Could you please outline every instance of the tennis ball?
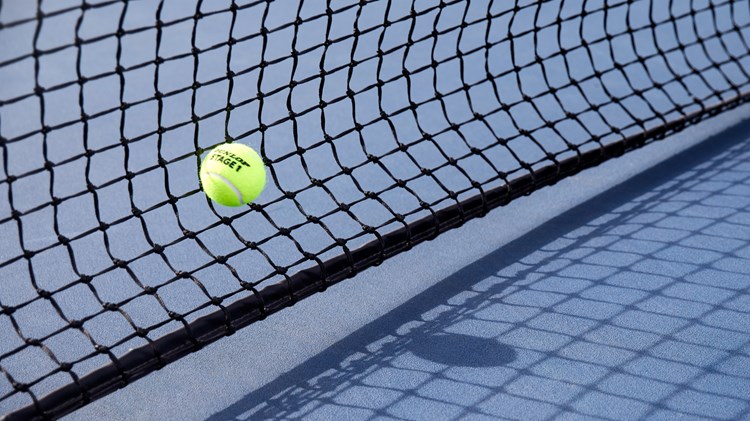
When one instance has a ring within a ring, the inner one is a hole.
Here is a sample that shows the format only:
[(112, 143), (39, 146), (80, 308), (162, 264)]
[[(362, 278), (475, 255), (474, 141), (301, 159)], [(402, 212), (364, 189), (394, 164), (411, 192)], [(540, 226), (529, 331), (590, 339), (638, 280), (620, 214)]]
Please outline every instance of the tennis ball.
[(262, 159), (256, 151), (245, 145), (238, 143), (227, 143), (215, 147), (204, 159), (200, 168), (199, 175), (203, 190), (208, 197), (221, 205), (236, 207), (254, 201), (262, 191), (266, 182), (266, 173)]

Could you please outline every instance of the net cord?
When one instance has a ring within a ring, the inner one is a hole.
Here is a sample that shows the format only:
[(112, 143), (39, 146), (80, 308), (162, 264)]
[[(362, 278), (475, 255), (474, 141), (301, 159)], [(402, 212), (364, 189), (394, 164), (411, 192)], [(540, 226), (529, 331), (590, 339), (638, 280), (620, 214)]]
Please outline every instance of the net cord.
[(553, 185), (566, 178), (684, 129), (703, 120), (739, 106), (750, 101), (750, 93), (746, 93), (686, 115), (635, 135), (623, 138), (619, 141), (580, 154), (509, 181), (507, 185), (499, 186), (437, 211), (431, 215), (415, 221), (345, 254), (322, 262), (317, 266), (299, 272), (278, 283), (266, 286), (255, 293), (185, 325), (184, 327), (128, 352), (118, 359), (43, 397), (1, 418), (6, 421), (60, 418), (210, 344), (316, 293), (325, 291), (328, 287), (353, 276), (419, 244), (433, 239), (440, 234), (459, 227), (470, 220), (484, 216), (489, 211), (542, 188)]

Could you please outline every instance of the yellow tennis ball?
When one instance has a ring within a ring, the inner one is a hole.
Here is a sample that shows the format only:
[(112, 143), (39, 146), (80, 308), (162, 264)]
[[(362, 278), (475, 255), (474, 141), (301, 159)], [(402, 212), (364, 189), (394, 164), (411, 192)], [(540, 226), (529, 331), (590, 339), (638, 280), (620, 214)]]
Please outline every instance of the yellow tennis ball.
[(237, 207), (251, 202), (257, 198), (264, 188), (266, 181), (266, 172), (262, 159), (256, 151), (245, 145), (238, 143), (227, 143), (215, 147), (204, 159), (200, 168), (199, 175), (203, 190), (208, 197), (221, 205)]

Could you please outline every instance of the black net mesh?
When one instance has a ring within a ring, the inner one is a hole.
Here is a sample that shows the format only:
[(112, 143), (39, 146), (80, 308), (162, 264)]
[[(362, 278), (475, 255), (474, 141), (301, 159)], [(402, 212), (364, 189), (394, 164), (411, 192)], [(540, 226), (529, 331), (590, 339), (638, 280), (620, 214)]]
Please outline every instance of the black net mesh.
[[(235, 330), (515, 198), (745, 102), (750, 90), (750, 9), (746, 0), (503, 1), (481, 0), (129, 1), (0, 1), (0, 350), (0, 408), (18, 417), (61, 416)], [(215, 206), (201, 193), (197, 172), (202, 155), (225, 141), (245, 142), (259, 151), (267, 164), (270, 185), (255, 203), (238, 209)]]

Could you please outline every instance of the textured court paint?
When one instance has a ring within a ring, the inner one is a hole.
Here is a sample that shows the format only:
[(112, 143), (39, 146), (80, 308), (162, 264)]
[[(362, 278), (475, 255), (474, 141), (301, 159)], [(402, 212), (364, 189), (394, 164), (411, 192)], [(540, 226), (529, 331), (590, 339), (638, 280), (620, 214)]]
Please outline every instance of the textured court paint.
[[(607, 191), (650, 168), (681, 168), (679, 160), (666, 161), (680, 152), (702, 142), (723, 141), (727, 144), (741, 142), (743, 137), (727, 138), (722, 131), (741, 122), (750, 112), (750, 107), (745, 106), (673, 136), (666, 142), (656, 144), (563, 181), (555, 186), (518, 201), (435, 240), (418, 246), (408, 254), (400, 255), (358, 276), (357, 281), (310, 298), (273, 317), (273, 322), (263, 322), (209, 346), (205, 352), (193, 354), (139, 381), (126, 389), (83, 408), (72, 419), (93, 419), (103, 417), (126, 421), (132, 417), (150, 418), (154, 414), (177, 420), (189, 412), (194, 420), (216, 416), (217, 420), (263, 418), (257, 413), (276, 414), (271, 419), (291, 419), (295, 413), (272, 412), (270, 406), (281, 408), (276, 402), (286, 391), (303, 390), (303, 385), (296, 389), (291, 384), (312, 381), (326, 368), (337, 374), (337, 367), (364, 343), (371, 350), (381, 345), (368, 343), (371, 338), (410, 330), (396, 330), (402, 323), (421, 314), (439, 314), (445, 299), (461, 292), (468, 279), (479, 279), (497, 268), (495, 261), (511, 262), (520, 252), (540, 246), (539, 239), (553, 239), (561, 222), (548, 222), (563, 213), (576, 228), (576, 216), (587, 212), (572, 209), (595, 209), (621, 199)], [(368, 397), (361, 388), (348, 395), (339, 395), (323, 381), (321, 390), (337, 397), (326, 406), (340, 417), (355, 418), (356, 408), (389, 401), (384, 390), (372, 390)], [(487, 397), (484, 384), (502, 374), (495, 369), (466, 370), (456, 367), (454, 371), (477, 385), (473, 390), (460, 389), (461, 395)], [(595, 344), (570, 349), (585, 356), (618, 362), (627, 357), (628, 351), (617, 351)], [(641, 389), (655, 395), (659, 390), (646, 381), (639, 383), (622, 383), (632, 394)], [(496, 399), (483, 405), (486, 411), (499, 411), (515, 401)], [(155, 400), (151, 397), (165, 388), (176, 388), (169, 400)], [(411, 401), (414, 410), (431, 407), (433, 399)], [(437, 389), (443, 400), (457, 394), (444, 386)], [(552, 332), (570, 328), (561, 320), (548, 326)], [(354, 376), (365, 372), (367, 365), (349, 367)], [(650, 329), (659, 325), (657, 317), (640, 321), (652, 323)], [(579, 404), (595, 410), (596, 402), (584, 401)], [(524, 315), (523, 309), (517, 306), (511, 314)], [(459, 272), (446, 282), (446, 273)], [(273, 355), (274, 365), (268, 365), (268, 355)], [(539, 227), (530, 239), (524, 235)], [(351, 402), (349, 408), (335, 403)], [(445, 349), (445, 353), (460, 352), (456, 349)], [(744, 123), (741, 127), (750, 130), (750, 124)], [(517, 224), (508, 225), (507, 220), (515, 220)], [(723, 275), (717, 272), (716, 279), (720, 281)], [(262, 407), (263, 400), (273, 403)], [(724, 364), (739, 362), (736, 358)], [(334, 305), (338, 311), (328, 311)], [(642, 281), (647, 287), (649, 278)], [(598, 211), (588, 213), (595, 217)]]
[[(85, 163), (80, 160), (57, 170), (54, 185), (50, 187), (46, 172), (39, 177), (14, 185), (16, 205), (23, 209), (35, 206), (40, 198), (49, 198), (50, 188), (62, 196), (85, 190), (86, 186), (77, 185), (83, 179), (75, 173), (86, 174), (94, 184), (106, 183), (115, 171), (121, 171), (124, 177), (126, 170), (139, 171), (159, 162), (162, 154), (169, 158), (189, 156), (163, 171), (150, 171), (135, 178), (133, 198), (136, 206), (146, 210), (151, 205), (169, 199), (168, 195), (191, 195), (190, 199), (178, 201), (179, 219), (174, 212), (148, 214), (146, 224), (157, 242), (168, 243), (174, 240), (174, 234), (180, 235), (185, 227), (177, 225), (183, 222), (188, 230), (209, 221), (214, 222), (220, 217), (231, 217), (241, 210), (233, 209), (208, 209), (205, 198), (196, 191), (197, 185), (194, 175), (197, 162), (194, 155), (197, 147), (207, 148), (223, 140), (226, 132), (223, 115), (218, 118), (201, 121), (199, 135), (190, 124), (187, 130), (168, 131), (159, 140), (161, 146), (157, 149), (157, 142), (153, 137), (138, 143), (131, 143), (127, 160), (122, 157), (119, 142), (135, 135), (156, 129), (155, 124), (169, 125), (190, 117), (185, 111), (190, 108), (191, 95), (187, 94), (165, 101), (163, 119), (157, 124), (153, 120), (157, 113), (156, 107), (130, 107), (124, 120), (124, 133), (119, 132), (120, 123), (117, 119), (91, 129), (88, 147), (96, 150), (118, 145), (108, 153), (98, 153)], [(471, 233), (469, 239), (452, 243), (444, 250), (428, 248), (441, 259), (432, 260), (431, 269), (438, 273), (437, 268), (449, 273), (460, 264), (453, 263), (451, 253), (471, 254), (471, 242), (487, 241), (486, 246), (496, 244), (498, 233), (519, 232), (533, 222), (543, 220), (542, 210), (548, 211), (550, 202), (567, 201), (572, 199), (539, 192), (547, 201), (532, 201), (535, 205), (517, 215), (518, 223), (499, 225), (490, 230)], [(79, 138), (81, 134), (53, 131), (44, 144), (37, 137), (20, 149), (14, 146), (7, 148), (11, 157), (9, 168), (14, 173), (42, 167), (42, 144), (47, 148), (46, 158), (55, 163), (68, 157), (72, 147), (69, 140)], [(169, 36), (165, 36), (157, 54), (169, 56), (177, 52), (186, 52), (187, 66), (161, 66), (158, 70), (162, 89), (167, 90), (180, 86), (185, 76), (183, 70), (190, 68), (190, 45), (180, 44), (180, 40), (190, 39), (190, 24), (172, 26)], [(450, 83), (455, 80), (455, 72), (442, 72), (451, 68), (450, 63), (444, 63), (434, 75), (435, 79), (413, 79), (411, 89), (395, 89), (382, 96), (383, 103), (377, 105), (390, 109), (398, 108), (406, 93), (418, 98), (433, 94), (433, 84), (450, 89)], [(59, 208), (62, 229), (68, 232), (79, 232), (97, 227), (90, 194)], [(235, 110), (229, 122), (229, 132), (235, 134), (257, 129), (262, 121), (269, 122), (274, 113), (285, 110), (285, 105), (268, 99), (264, 111), (252, 109), (252, 105), (242, 110)], [(131, 209), (127, 189), (120, 183), (98, 193), (98, 210), (106, 221), (118, 220)], [(111, 252), (119, 258), (137, 256), (146, 242), (136, 234), (141, 232), (138, 226), (127, 225), (108, 233)], [(89, 9), (101, 14), (91, 14), (80, 20), (81, 36), (87, 38), (111, 29), (123, 5), (117, 4)], [(545, 86), (543, 79), (531, 69), (518, 74), (518, 78), (505, 78), (496, 82), (504, 96), (535, 95), (533, 88)], [(143, 99), (138, 95), (153, 93), (153, 77), (155, 72), (149, 67), (143, 73), (127, 73), (122, 101), (133, 102)], [(115, 302), (135, 287), (124, 271), (116, 270), (111, 276), (98, 280), (96, 286), (106, 300)], [(64, 256), (38, 255), (34, 264), (35, 270), (46, 286), (65, 279)], [(67, 117), (66, 112), (73, 109), (63, 105), (77, 102), (79, 91), (75, 87), (55, 95), (44, 95), (46, 102), (46, 123), (53, 124), (58, 119)], [(196, 283), (186, 279), (162, 294), (171, 309), (181, 310), (200, 304), (195, 298)], [(320, 90), (304, 91), (300, 86), (291, 97), (293, 108), (319, 103), (321, 97), (327, 97), (335, 86), (344, 86), (346, 78), (339, 74), (330, 76)], [(268, 130), (263, 137), (257, 134), (248, 137), (247, 142), (259, 148), (264, 144), (274, 146), (270, 149), (277, 152), (295, 153), (294, 137), (283, 131)], [(24, 242), (29, 249), (36, 249), (58, 238), (47, 223), (26, 219), (24, 226)], [(60, 58), (63, 54), (42, 57), (42, 71), (39, 77), (39, 86), (44, 87), (67, 81), (75, 66), (49, 66), (45, 64)], [(111, 256), (105, 255), (103, 246), (93, 241), (82, 244), (76, 252), (79, 256), (79, 264), (87, 270), (111, 263)], [(181, 269), (192, 268), (203, 254), (199, 247), (185, 240), (180, 247), (171, 249), (166, 253), (170, 263)], [(17, 118), (12, 114), (2, 120), (2, 129), (13, 135), (29, 127), (41, 127), (38, 113), (23, 104), (22, 115)], [(126, 29), (153, 23), (154, 12), (147, 8), (155, 6), (156, 2), (133, 2), (124, 17)], [(209, 38), (212, 33), (221, 34), (229, 28), (219, 19), (202, 19), (196, 29), (195, 40), (199, 48), (212, 45)], [(202, 114), (216, 104), (220, 108), (226, 104), (226, 92), (204, 86), (194, 95), (199, 99), (196, 114)], [(82, 302), (81, 298), (88, 295), (61, 296), (59, 302), (68, 316), (78, 317), (96, 309), (95, 301)], [(199, 238), (214, 253), (227, 253), (233, 235), (226, 231), (217, 230)], [(36, 322), (33, 311), (27, 319), (22, 312), (17, 312), (16, 316), (30, 336), (40, 336), (50, 329), (54, 329), (58, 320), (53, 318), (46, 323)], [(331, 152), (319, 147), (304, 154), (305, 161), (313, 164), (312, 172), (322, 173), (331, 168)], [(576, 71), (585, 74), (598, 64), (609, 67), (609, 52), (599, 44), (590, 46), (595, 57), (590, 64), (587, 60), (577, 60)], [(91, 322), (87, 325), (104, 343), (113, 343), (119, 330), (131, 331), (129, 326)], [(607, 87), (621, 92), (628, 89), (628, 81), (640, 88), (649, 80), (648, 75), (637, 71), (625, 72), (633, 79), (607, 78)], [(22, 67), (31, 64), (31, 59), (18, 64), (21, 71), (11, 73), (11, 82), (0, 86), (3, 94), (24, 87), (34, 72)], [(554, 17), (556, 2), (546, 2), (539, 15), (519, 14), (508, 27), (527, 26), (535, 19), (547, 20)], [(81, 67), (87, 77), (98, 73), (96, 57), (101, 57), (93, 45), (84, 45), (80, 51)], [(301, 217), (292, 206), (277, 206), (269, 209), (270, 219), (283, 225), (294, 224)], [(211, 295), (219, 295), (227, 290), (227, 281), (209, 270), (201, 274), (201, 279)], [(295, 165), (278, 165), (276, 169), (285, 190), (294, 190), (300, 169)], [(225, 74), (225, 61), (223, 56), (219, 59), (201, 60), (198, 78), (202, 82), (215, 70), (220, 77)], [(154, 301), (141, 300), (127, 310), (140, 321), (151, 321), (150, 316), (161, 314), (161, 307), (152, 312), (145, 311)], [(47, 21), (41, 31), (37, 47), (43, 49), (53, 47), (55, 40), (55, 23)], [(288, 53), (288, 39), (277, 32), (268, 37), (268, 53)], [(106, 107), (114, 95), (91, 95), (84, 91), (86, 109), (100, 109)], [(276, 1), (265, 23), (272, 28), (285, 21), (285, 7), (284, 3)], [(368, 2), (368, 8), (359, 21), (363, 26), (375, 26), (383, 24), (378, 15), (369, 12), (386, 2)], [(268, 221), (253, 219), (234, 227), (247, 232), (268, 234)], [(254, 270), (266, 267), (261, 259), (244, 256), (239, 262), (240, 269), (250, 273), (244, 279), (253, 279)], [(273, 242), (263, 247), (264, 251), (271, 254), (276, 261), (287, 261), (289, 249)], [(343, 142), (338, 150), (345, 160), (356, 160), (361, 152), (355, 142)], [(269, 91), (264, 86), (238, 79), (235, 92), (244, 95), (259, 91)], [(122, 65), (135, 64), (140, 57), (136, 56), (127, 36), (123, 38)], [(181, 3), (178, 8), (166, 3), (162, 18), (166, 21), (179, 18), (190, 8)], [(275, 86), (289, 81), (284, 72), (275, 72), (268, 69), (263, 79), (264, 85)], [(330, 132), (339, 129), (344, 120), (333, 106), (325, 109)], [(409, 31), (408, 25), (392, 25), (388, 32), (388, 43), (405, 39)], [(138, 268), (141, 279), (156, 280), (164, 275), (158, 263), (146, 268)], [(527, 128), (534, 126), (534, 113), (519, 109), (512, 113), (522, 127)], [(609, 101), (608, 93), (589, 85), (583, 87), (591, 101), (596, 103)], [(519, 139), (512, 144), (517, 153), (528, 156), (538, 152), (533, 143)], [(6, 283), (7, 290), (2, 298), (21, 299), (32, 291)], [(305, 202), (317, 211), (326, 212), (331, 204), (323, 194)], [(20, 10), (33, 2), (5, 2), (3, 6), (3, 19), (13, 16), (13, 10)], [(352, 187), (339, 179), (332, 183), (339, 200), (347, 199)], [(79, 14), (63, 13), (54, 21), (61, 26), (76, 27)], [(115, 77), (95, 81), (100, 83), (98, 91), (116, 92), (120, 82)], [(320, 71), (318, 60), (305, 60), (298, 68), (301, 73), (314, 75)], [(633, 34), (635, 44), (649, 49), (649, 41), (656, 36), (645, 30)], [(250, 65), (257, 55), (237, 52), (231, 64)], [(12, 369), (24, 376), (39, 366), (18, 360)], [(483, 34), (467, 30), (462, 33), (462, 43), (472, 44), (482, 40)], [(578, 106), (586, 104), (571, 90), (558, 92), (568, 103)], [(467, 108), (449, 98), (445, 101), (448, 114), (465, 112)], [(648, 22), (651, 17), (647, 12), (633, 13), (628, 16), (636, 26)], [(429, 125), (437, 121), (434, 116), (441, 113), (419, 110), (417, 120), (426, 120)], [(389, 139), (387, 129), (366, 138), (377, 140), (368, 146), (376, 146)], [(423, 165), (430, 166), (440, 157), (421, 150), (418, 157), (425, 160)], [(491, 56), (493, 68), (514, 64), (503, 59), (503, 53)], [(605, 26), (623, 27), (625, 21), (612, 12)], [(383, 64), (383, 72), (401, 71), (401, 62), (388, 61)], [(430, 57), (416, 46), (403, 58), (410, 59)], [(522, 54), (533, 53), (534, 48), (518, 48), (517, 65), (525, 59), (535, 60)], [(675, 64), (678, 74), (697, 64), (673, 60), (670, 64)], [(360, 104), (375, 104), (366, 99), (357, 103), (357, 110), (367, 115), (378, 109), (369, 108)], [(437, 54), (449, 53), (454, 46), (451, 42), (435, 45)], [(396, 13), (408, 12), (409, 2), (391, 2)], [(677, 23), (680, 33), (690, 33), (690, 19), (683, 19)], [(658, 33), (658, 42), (668, 44), (675, 42), (674, 35)], [(565, 1), (564, 15), (581, 6), (581, 2)], [(407, 136), (419, 136), (418, 131), (406, 124), (399, 124), (399, 129), (407, 132)], [(581, 25), (581, 30), (595, 37), (599, 25)], [(331, 51), (325, 61), (346, 58), (346, 52)], [(653, 102), (659, 110), (669, 106), (669, 101), (664, 98), (653, 98)], [(576, 40), (578, 32), (573, 24), (565, 34), (565, 40)], [(452, 153), (460, 153), (460, 149), (450, 149), (461, 145), (449, 137), (446, 148)], [(685, 78), (685, 83), (694, 88), (701, 82), (692, 74)], [(479, 99), (491, 90), (474, 90), (470, 95), (472, 99)], [(518, 37), (516, 46), (531, 45), (531, 37)], [(401, 268), (412, 268), (411, 259), (419, 259), (419, 252), (415, 251)], [(595, 113), (580, 117), (589, 124), (595, 124), (597, 120)], [(378, 180), (374, 171), (363, 174), (360, 178), (367, 181)], [(360, 44), (365, 50), (377, 46), (363, 37)], [(360, 306), (375, 306), (381, 303), (372, 303), (365, 297), (357, 301)], [(482, 65), (468, 65), (469, 77), (472, 71), (478, 71), (481, 77)], [(271, 198), (278, 198), (281, 194), (275, 185), (269, 192)], [(711, 22), (710, 13), (701, 13), (698, 18), (703, 22)], [(626, 46), (617, 49), (625, 55), (636, 53)], [(0, 255), (16, 253), (12, 247), (0, 251)], [(10, 43), (21, 51), (30, 44)], [(377, 206), (365, 210), (378, 218)], [(406, 207), (411, 203), (394, 199), (393, 203)], [(403, 169), (408, 162), (401, 160), (393, 166)], [(341, 226), (345, 234), (359, 227)], [(497, 25), (492, 30), (503, 34), (504, 25)], [(0, 212), (9, 211), (6, 202), (1, 202)], [(722, 47), (712, 44), (711, 53), (719, 52)], [(37, 215), (41, 219), (53, 217), (50, 212)], [(502, 8), (511, 3), (494, 2), (495, 7)], [(442, 16), (447, 19), (460, 15), (446, 12)], [(70, 57), (76, 54), (78, 48), (71, 48), (67, 51)], [(316, 244), (313, 235), (302, 239)], [(255, 27), (252, 25), (237, 25), (242, 30)], [(554, 115), (554, 109), (543, 111), (546, 116)], [(334, 332), (320, 335), (326, 338), (340, 333)], [(193, 83), (193, 75), (186, 75), (189, 80), (185, 86)], [(426, 190), (431, 194), (441, 189), (433, 187)], [(22, 186), (28, 194), (16, 194)], [(616, 121), (624, 115), (610, 114)], [(301, 37), (301, 41), (309, 41), (315, 37)], [(325, 30), (325, 18), (318, 27)], [(406, 290), (412, 287), (410, 282), (404, 282)], [(96, 367), (83, 365), (81, 371)], [(84, 338), (82, 348), (87, 349), (88, 343)], [(692, 52), (699, 58), (701, 53), (697, 49)], [(314, 7), (316, 3), (306, 2), (307, 7)], [(337, 296), (343, 301), (347, 300), (347, 295)], [(188, 173), (192, 177), (174, 177)], [(484, 2), (470, 2), (476, 7)], [(584, 189), (580, 183), (573, 190)], [(275, 354), (277, 350), (273, 349), (265, 355)], [(544, 41), (538, 45), (555, 45)], [(69, 346), (74, 353), (80, 348)], [(475, 58), (466, 56), (469, 64)], [(107, 362), (103, 356), (97, 363)], [(49, 4), (45, 2), (42, 8), (46, 10)], [(684, 7), (678, 1), (675, 8)], [(0, 54), (6, 54), (10, 49), (4, 49)], [(509, 123), (503, 127), (515, 129)], [(637, 171), (637, 165), (633, 165), (631, 171)], [(459, 250), (458, 244), (463, 244), (464, 250)], [(25, 272), (16, 269), (14, 275)], [(47, 308), (49, 314), (54, 314), (54, 310)], [(637, 100), (637, 96), (631, 96), (629, 100)], [(470, 132), (471, 128), (463, 128), (464, 132)], [(634, 3), (641, 7), (646, 2)], [(426, 28), (433, 27), (428, 20)], [(351, 27), (344, 25), (350, 34)], [(564, 74), (558, 71), (553, 77)], [(356, 87), (357, 81), (355, 77), (352, 82)], [(301, 154), (297, 163), (303, 162)], [(327, 320), (318, 313), (316, 317)], [(282, 358), (293, 360), (296, 356)], [(342, 28), (334, 25), (334, 31)], [(79, 115), (73, 111), (73, 119)], [(255, 13), (259, 18), (263, 13)], [(9, 235), (18, 234), (2, 232)]]

